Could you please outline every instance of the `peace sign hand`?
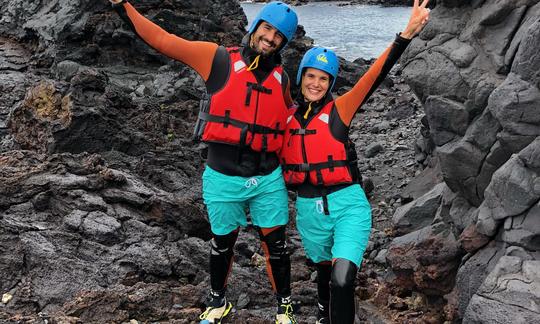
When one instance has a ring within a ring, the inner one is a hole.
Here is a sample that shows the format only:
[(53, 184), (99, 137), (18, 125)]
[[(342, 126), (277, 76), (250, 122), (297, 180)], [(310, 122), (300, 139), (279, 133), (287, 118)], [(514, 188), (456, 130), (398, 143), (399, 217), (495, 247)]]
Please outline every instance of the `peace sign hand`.
[(414, 3), (409, 21), (405, 29), (400, 36), (404, 38), (411, 39), (420, 32), (428, 21), (430, 9), (426, 8), (426, 7), (430, 0), (422, 0), (422, 4), (419, 4), (420, 0), (414, 0)]

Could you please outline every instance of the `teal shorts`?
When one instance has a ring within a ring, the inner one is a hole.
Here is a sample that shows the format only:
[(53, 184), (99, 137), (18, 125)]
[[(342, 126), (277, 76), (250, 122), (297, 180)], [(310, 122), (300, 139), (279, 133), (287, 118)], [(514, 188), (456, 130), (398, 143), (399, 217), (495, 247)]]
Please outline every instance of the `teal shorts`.
[(371, 227), (371, 209), (363, 190), (359, 185), (355, 184), (332, 193), (327, 196), (328, 202), (329, 215), (325, 215), (322, 197), (312, 198), (298, 197), (296, 202), (297, 218), (296, 216), (297, 228), (301, 237), (307, 257), (316, 263), (341, 258), (346, 259), (360, 266), (364, 252), (368, 243)]
[(203, 197), (207, 210), (212, 232), (217, 235), (225, 235), (240, 227), (245, 227), (247, 223), (246, 210), (249, 209), (251, 219), (253, 224), (262, 228), (268, 228), (288, 224), (288, 195), (282, 175), (281, 167), (279, 167), (270, 174), (263, 176), (243, 177), (225, 175), (206, 166), (202, 177), (203, 183)]

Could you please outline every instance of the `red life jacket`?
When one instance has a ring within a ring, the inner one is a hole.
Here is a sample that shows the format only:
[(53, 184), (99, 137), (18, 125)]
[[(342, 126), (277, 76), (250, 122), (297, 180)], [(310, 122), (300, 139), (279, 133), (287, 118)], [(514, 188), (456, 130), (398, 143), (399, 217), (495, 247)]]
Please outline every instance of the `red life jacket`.
[(335, 139), (331, 133), (329, 125), (330, 114), (335, 105), (333, 100), (323, 107), (319, 113), (311, 117), (305, 128), (302, 128), (295, 115), (288, 124), (286, 131), (282, 149), (280, 155), (285, 182), (290, 185), (296, 185), (304, 183), (307, 179), (311, 184), (328, 186), (353, 183), (357, 180), (351, 172), (351, 167), (357, 161), (350, 161), (348, 153), (351, 148), (348, 140), (347, 145)]
[(208, 106), (200, 108), (199, 119), (205, 122), (202, 138), (203, 141), (224, 143), (250, 147), (253, 151), (262, 152), (277, 152), (281, 147), (287, 119), (291, 113), (286, 105), (283, 93), (282, 80), (283, 70), (281, 66), (275, 67), (264, 81), (260, 84), (253, 73), (247, 70), (247, 66), (242, 57), (238, 48), (228, 48), (230, 59), (229, 77), (224, 87), (210, 97)]

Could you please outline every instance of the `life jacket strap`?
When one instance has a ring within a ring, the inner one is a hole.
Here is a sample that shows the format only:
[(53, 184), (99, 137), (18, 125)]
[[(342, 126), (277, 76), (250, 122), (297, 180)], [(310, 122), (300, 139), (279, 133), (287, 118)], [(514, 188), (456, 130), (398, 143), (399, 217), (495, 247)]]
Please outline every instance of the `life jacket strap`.
[(341, 167), (348, 166), (349, 162), (346, 160), (332, 160), (318, 163), (313, 163), (291, 164), (286, 164), (282, 165), (283, 170), (289, 171), (302, 172), (316, 171), (324, 169), (330, 169), (333, 171), (335, 167)]
[(256, 91), (267, 94), (271, 94), (272, 93), (272, 89), (267, 88), (259, 84), (250, 82), (247, 82), (246, 87), (247, 85), (247, 91), (245, 101), (245, 106), (249, 106), (251, 101), (252, 93), (252, 91)]
[(289, 129), (289, 133), (292, 135), (313, 135), (317, 133), (318, 132), (314, 129), (307, 129), (301, 128), (299, 129)]
[[(205, 112), (199, 112), (198, 117), (202, 120), (209, 122), (213, 122), (225, 124), (226, 126), (231, 125), (238, 128), (245, 129), (255, 134), (265, 134), (284, 135), (285, 131), (283, 130), (272, 128), (265, 126), (256, 124), (252, 124), (237, 120), (230, 117), (230, 110), (225, 110), (225, 116), (212, 115), (212, 114)], [(278, 127), (279, 123), (275, 126)]]

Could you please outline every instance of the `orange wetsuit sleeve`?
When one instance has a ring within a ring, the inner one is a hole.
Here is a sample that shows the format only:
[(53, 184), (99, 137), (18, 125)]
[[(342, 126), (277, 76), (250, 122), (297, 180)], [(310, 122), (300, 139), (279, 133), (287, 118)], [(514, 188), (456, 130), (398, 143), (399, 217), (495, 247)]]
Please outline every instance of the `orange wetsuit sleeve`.
[(128, 17), (132, 24), (137, 34), (149, 45), (161, 53), (171, 58), (182, 62), (194, 69), (206, 82), (211, 72), (212, 63), (218, 47), (216, 43), (199, 41), (189, 41), (175, 35), (169, 33), (142, 15), (130, 4), (126, 2), (123, 4)]
[(335, 103), (338, 114), (340, 118), (345, 125), (349, 126), (353, 118), (357, 111), (368, 96), (376, 81), (380, 75), (385, 62), (392, 47), (388, 47), (383, 53), (360, 79), (351, 90), (336, 99)]
[(358, 110), (361, 106), (369, 97), (384, 79), (392, 67), (394, 65), (408, 45), (410, 40), (403, 38), (398, 35), (395, 40), (381, 55), (372, 65), (369, 69), (360, 79), (350, 91), (335, 99), (335, 104), (338, 114), (341, 120), (346, 126), (350, 126), (352, 120)]

